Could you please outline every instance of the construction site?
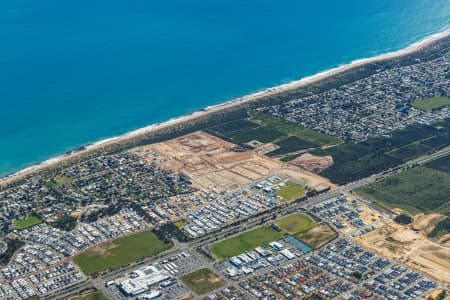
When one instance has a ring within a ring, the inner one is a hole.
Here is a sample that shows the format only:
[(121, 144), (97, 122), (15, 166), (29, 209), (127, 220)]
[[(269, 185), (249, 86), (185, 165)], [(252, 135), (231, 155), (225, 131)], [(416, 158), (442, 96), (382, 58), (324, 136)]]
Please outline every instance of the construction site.
[(388, 258), (399, 261), (412, 268), (424, 273), (437, 280), (443, 282), (450, 282), (450, 243), (446, 237), (436, 240), (432, 240), (427, 237), (427, 233), (430, 229), (433, 219), (442, 217), (437, 214), (426, 215), (420, 214), (415, 216), (413, 223), (408, 225), (401, 225), (392, 221), (370, 232), (355, 238), (355, 240), (366, 248), (374, 251)]
[(172, 170), (186, 174), (191, 178), (194, 187), (201, 190), (206, 189), (223, 191), (248, 186), (272, 174), (277, 174), (289, 177), (312, 190), (319, 191), (335, 187), (329, 180), (305, 170), (297, 166), (269, 158), (252, 150), (248, 150), (209, 134), (200, 131), (167, 141), (136, 148), (133, 151), (147, 160), (156, 163), (162, 168)]

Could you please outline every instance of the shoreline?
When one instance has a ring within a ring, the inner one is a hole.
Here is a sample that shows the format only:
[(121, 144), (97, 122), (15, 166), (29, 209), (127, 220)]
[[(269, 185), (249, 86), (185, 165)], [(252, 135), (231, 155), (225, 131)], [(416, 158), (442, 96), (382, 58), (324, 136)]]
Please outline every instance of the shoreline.
[(0, 177), (0, 185), (11, 183), (24, 177), (49, 167), (51, 167), (70, 159), (83, 155), (106, 146), (128, 140), (182, 123), (191, 121), (209, 114), (229, 109), (247, 103), (256, 101), (264, 97), (275, 95), (285, 92), (295, 90), (316, 83), (339, 74), (368, 64), (401, 57), (417, 52), (440, 40), (450, 36), (450, 28), (437, 33), (430, 35), (419, 41), (399, 50), (378, 55), (371, 57), (354, 60), (349, 63), (340, 65), (297, 80), (292, 81), (272, 87), (266, 88), (256, 92), (229, 100), (225, 102), (205, 107), (204, 109), (195, 111), (189, 114), (183, 116), (171, 118), (166, 121), (152, 124), (126, 133), (122, 135), (108, 138), (89, 144), (85, 144), (74, 150), (69, 151), (63, 154), (35, 164), (18, 171), (11, 174)]

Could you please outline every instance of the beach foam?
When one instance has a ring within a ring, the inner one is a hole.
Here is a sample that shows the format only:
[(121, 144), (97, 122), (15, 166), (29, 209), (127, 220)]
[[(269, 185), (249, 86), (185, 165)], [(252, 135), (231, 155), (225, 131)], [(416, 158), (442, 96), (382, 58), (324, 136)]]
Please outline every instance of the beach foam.
[(141, 128), (134, 130), (122, 135), (101, 140), (92, 144), (84, 146), (84, 150), (74, 151), (72, 153), (58, 156), (26, 168), (12, 174), (0, 178), (0, 184), (8, 183), (21, 177), (45, 168), (49, 166), (53, 166), (63, 161), (99, 148), (118, 142), (142, 135), (183, 122), (221, 110), (230, 108), (236, 105), (257, 100), (262, 97), (269, 95), (273, 95), (305, 86), (362, 65), (403, 56), (414, 52), (420, 50), (438, 40), (450, 36), (450, 28), (444, 31), (431, 35), (400, 50), (379, 55), (373, 57), (354, 60), (350, 63), (341, 65), (297, 80), (281, 84), (277, 86), (266, 88), (244, 96), (238, 97), (216, 105), (208, 106), (204, 109), (187, 115), (170, 119), (164, 122), (157, 123)]

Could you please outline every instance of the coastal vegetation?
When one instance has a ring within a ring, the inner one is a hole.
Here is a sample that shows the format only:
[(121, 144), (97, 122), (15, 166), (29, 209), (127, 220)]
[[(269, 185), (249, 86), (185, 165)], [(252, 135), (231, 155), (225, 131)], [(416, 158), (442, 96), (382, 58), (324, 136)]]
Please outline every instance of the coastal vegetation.
[(74, 261), (86, 275), (92, 275), (105, 270), (117, 268), (146, 257), (155, 255), (170, 248), (173, 245), (160, 240), (152, 231), (148, 230), (139, 233), (109, 241), (89, 249), (74, 257)]
[(333, 145), (341, 143), (340, 139), (320, 133), (316, 131), (304, 127), (283, 119), (270, 116), (266, 114), (260, 113), (251, 113), (251, 120), (260, 124), (263, 126), (267, 126), (271, 128), (275, 128), (286, 136), (294, 136), (302, 140), (309, 142), (313, 144), (328, 145)]
[(279, 148), (269, 153), (268, 156), (275, 156), (287, 154), (293, 152), (307, 149), (316, 148), (326, 145), (334, 145), (342, 142), (338, 139), (312, 130), (282, 119), (273, 117), (262, 113), (257, 113), (251, 112), (246, 118), (240, 119), (210, 127), (205, 131), (232, 142), (247, 147), (246, 143), (250, 142), (255, 140), (262, 143), (273, 143), (279, 146)]
[(16, 251), (20, 249), (25, 243), (22, 241), (16, 239), (12, 239), (8, 238), (5, 241), (7, 245), (7, 247), (6, 251), (1, 254), (0, 255), (0, 265), (4, 265), (8, 264), (10, 260)]
[(238, 255), (242, 253), (271, 242), (279, 239), (283, 237), (283, 233), (278, 232), (271, 227), (265, 226), (261, 226), (233, 237), (223, 240), (212, 245), (211, 249), (214, 255), (220, 259), (222, 259)]
[(369, 176), (369, 175), (378, 173), (425, 154), (442, 148), (450, 144), (450, 119), (445, 119), (436, 126), (418, 125), (413, 125), (401, 130), (394, 131), (389, 137), (373, 138), (361, 143), (346, 143), (325, 149), (318, 149), (311, 151), (311, 154), (321, 156), (331, 155), (333, 158), (333, 165), (329, 167), (319, 174), (338, 184), (343, 184)]
[(433, 169), (443, 172), (449, 175), (450, 175), (450, 155), (447, 155), (447, 156), (437, 159), (427, 163), (426, 166)]
[(388, 152), (389, 155), (398, 159), (402, 161), (406, 161), (413, 158), (417, 157), (431, 151), (432, 148), (419, 142), (414, 142), (412, 143), (407, 145), (400, 148), (398, 148), (390, 152)]
[(187, 242), (191, 240), (191, 238), (183, 231), (180, 228), (176, 223), (169, 222), (167, 223), (162, 225), (155, 229), (154, 230), (153, 232), (157, 235), (159, 239), (166, 242), (166, 243), (170, 243), (170, 238), (176, 238), (178, 241), (183, 242)]
[(394, 218), (394, 221), (399, 224), (406, 225), (407, 225), (413, 222), (413, 219), (409, 214), (403, 213)]
[[(380, 61), (375, 64), (371, 63), (353, 67), (346, 70), (299, 88), (284, 91), (279, 93), (261, 96), (255, 101), (251, 101), (231, 107), (221, 108), (198, 117), (184, 121), (175, 123), (167, 127), (162, 127), (156, 130), (131, 137), (125, 137), (113, 143), (104, 144), (100, 147), (91, 147), (87, 152), (85, 146), (77, 147), (71, 154), (64, 158), (64, 168), (77, 163), (81, 160), (85, 160), (94, 158), (100, 155), (107, 155), (121, 152), (127, 149), (152, 143), (164, 141), (200, 130), (208, 130), (212, 127), (229, 122), (248, 118), (248, 112), (265, 105), (271, 105), (284, 103), (287, 101), (308, 95), (327, 91), (352, 82), (356, 80), (370, 76), (379, 72), (377, 71), (407, 66), (414, 64), (418, 61), (427, 62), (442, 56), (442, 53), (448, 52), (448, 45), (446, 41), (434, 43), (429, 47), (422, 48), (401, 57)], [(37, 173), (33, 171), (33, 174), (29, 173), (13, 178), (2, 184), (3, 187), (14, 186), (25, 182), (27, 178)], [(50, 165), (41, 165), (38, 172), (42, 175), (51, 174), (56, 172), (61, 168), (61, 164), (54, 164)]]
[(299, 138), (295, 136), (290, 136), (288, 137), (280, 140), (274, 143), (280, 147), (280, 148), (277, 149), (266, 154), (269, 156), (276, 156), (285, 154), (301, 150), (316, 148), (320, 146), (319, 144), (310, 142)]
[(428, 235), (430, 237), (434, 238), (438, 238), (449, 233), (450, 233), (450, 213), (448, 213), (446, 217), (435, 225), (433, 229)]
[(439, 109), (446, 106), (450, 106), (450, 98), (445, 96), (433, 96), (435, 97), (431, 97), (417, 100), (412, 103), (413, 107), (414, 107), (423, 111), (427, 112), (431, 112), (436, 109)]
[(382, 206), (390, 208), (400, 208), (413, 215), (423, 212), (428, 214), (434, 212), (445, 214), (443, 210), (448, 202), (448, 195), (450, 195), (450, 176), (441, 172), (424, 167), (415, 167), (407, 170), (382, 180), (357, 189), (356, 193), (372, 200)]
[(50, 224), (54, 227), (65, 231), (69, 231), (73, 230), (76, 226), (77, 222), (77, 218), (72, 216), (66, 215), (59, 218), (55, 221)]

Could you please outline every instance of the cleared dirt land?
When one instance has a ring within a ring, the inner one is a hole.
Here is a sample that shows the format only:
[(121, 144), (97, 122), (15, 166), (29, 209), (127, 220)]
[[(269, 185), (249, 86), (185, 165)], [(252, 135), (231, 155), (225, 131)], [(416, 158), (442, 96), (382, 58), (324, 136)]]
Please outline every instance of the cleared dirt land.
[(395, 259), (440, 281), (445, 282), (450, 282), (450, 245), (440, 244), (431, 240), (427, 239), (426, 234), (427, 229), (424, 225), (424, 218), (421, 214), (411, 225), (407, 226), (397, 224), (392, 222), (359, 237), (354, 239), (359, 243), (365, 247), (381, 254), (389, 258)]
[(333, 160), (332, 156), (316, 156), (309, 153), (305, 153), (290, 161), (288, 162), (294, 165), (298, 166), (306, 170), (317, 174), (321, 172), (333, 164)]
[(157, 163), (163, 168), (185, 173), (190, 176), (195, 187), (202, 189), (214, 189), (223, 190), (233, 183), (242, 186), (261, 179), (266, 176), (273, 173), (288, 176), (299, 182), (304, 182), (310, 189), (323, 189), (329, 187), (334, 187), (329, 180), (304, 170), (296, 166), (281, 162), (259, 154), (254, 151), (245, 150), (239, 146), (204, 132), (197, 132), (167, 141), (132, 149), (136, 153), (144, 157), (149, 161)]
[(211, 270), (206, 268), (203, 268), (181, 277), (182, 282), (188, 286), (192, 290), (197, 294), (202, 295), (210, 292), (214, 290), (222, 287), (226, 285), (226, 281), (218, 275)]

